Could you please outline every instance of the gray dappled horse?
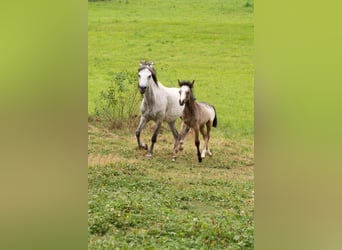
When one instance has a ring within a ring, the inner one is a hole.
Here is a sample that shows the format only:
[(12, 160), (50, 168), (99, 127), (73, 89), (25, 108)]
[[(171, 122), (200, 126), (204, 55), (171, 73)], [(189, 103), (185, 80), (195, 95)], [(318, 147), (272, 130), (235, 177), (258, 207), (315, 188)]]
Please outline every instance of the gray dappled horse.
[(136, 131), (136, 137), (139, 148), (148, 149), (148, 145), (140, 141), (140, 134), (146, 123), (151, 120), (155, 121), (156, 125), (153, 135), (151, 139), (152, 144), (146, 156), (150, 158), (153, 154), (154, 145), (157, 140), (158, 134), (163, 121), (167, 122), (170, 128), (174, 138), (175, 144), (178, 136), (178, 134), (175, 125), (177, 118), (181, 117), (184, 107), (180, 105), (178, 101), (179, 97), (178, 88), (169, 88), (162, 85), (157, 79), (156, 73), (153, 62), (150, 63), (146, 62), (141, 62), (138, 69), (139, 85), (139, 90), (142, 95), (143, 93), (143, 98), (140, 109), (141, 111), (141, 115), (140, 122)]
[[(183, 121), (181, 131), (176, 142), (174, 146), (173, 159), (175, 162), (178, 151), (182, 149), (180, 148), (186, 134), (191, 127), (195, 133), (195, 143), (197, 150), (198, 161), (201, 162), (206, 155), (213, 156), (209, 149), (208, 144), (210, 137), (210, 131), (212, 126), (215, 127), (217, 126), (217, 119), (215, 107), (210, 104), (205, 102), (196, 102), (193, 94), (192, 89), (194, 85), (194, 81), (191, 82), (187, 81), (181, 81), (177, 80), (180, 88), (179, 93), (179, 104), (185, 106), (182, 116)], [(199, 131), (203, 136), (204, 142), (204, 146), (201, 155), (199, 148), (200, 143), (199, 138)], [(207, 129), (204, 129), (205, 125)]]

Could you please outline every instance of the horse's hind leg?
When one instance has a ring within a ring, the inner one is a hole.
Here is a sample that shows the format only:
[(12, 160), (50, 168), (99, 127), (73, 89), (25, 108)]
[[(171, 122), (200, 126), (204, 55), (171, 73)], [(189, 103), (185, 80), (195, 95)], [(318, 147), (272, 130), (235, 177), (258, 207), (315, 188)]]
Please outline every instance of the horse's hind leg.
[(168, 123), (169, 126), (174, 138), (174, 147), (175, 147), (178, 136), (178, 133), (175, 125), (176, 121), (175, 121)]
[(136, 131), (136, 135), (137, 141), (139, 148), (142, 148), (147, 150), (148, 148), (147, 144), (143, 143), (141, 143), (140, 138), (140, 134), (142, 129), (143, 129), (147, 122), (146, 118), (143, 116), (141, 116), (140, 121), (138, 127)]
[(204, 126), (202, 127), (201, 128), (201, 132), (203, 136), (204, 140), (204, 145), (202, 153), (202, 158), (204, 158), (207, 153), (210, 156), (212, 156), (212, 154), (209, 149), (208, 145), (210, 137), (211, 123), (209, 120), (206, 125), (207, 126), (207, 130), (205, 134), (204, 130)]
[(212, 125), (211, 121), (208, 121), (207, 124), (207, 129), (206, 144), (206, 153), (210, 156), (212, 156), (212, 153), (210, 152), (208, 144), (209, 144), (210, 134), (211, 129)]
[(201, 158), (205, 158), (206, 154), (207, 144), (207, 136), (204, 130), (204, 126), (201, 126), (200, 129), (200, 131), (203, 137), (204, 143), (203, 149), (201, 154)]

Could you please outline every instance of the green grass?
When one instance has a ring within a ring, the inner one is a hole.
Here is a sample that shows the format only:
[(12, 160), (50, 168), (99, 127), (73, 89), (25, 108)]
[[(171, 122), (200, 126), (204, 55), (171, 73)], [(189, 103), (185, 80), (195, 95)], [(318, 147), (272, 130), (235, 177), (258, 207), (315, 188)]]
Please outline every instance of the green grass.
[[(206, 157), (202, 163), (198, 163), (192, 132), (186, 137), (184, 150), (180, 152), (176, 162), (171, 162), (173, 139), (168, 127), (164, 124), (155, 147), (155, 156), (151, 159), (145, 158), (146, 151), (137, 148), (134, 130), (137, 125), (137, 118), (123, 129), (108, 130), (101, 122), (91, 121), (88, 126), (88, 249), (253, 249), (254, 224), (253, 220), (254, 204), (253, 180), (254, 158), (253, 139), (254, 131), (253, 108), (253, 86), (254, 70), (252, 58), (253, 48), (253, 2), (249, 0), (164, 1), (148, 0), (120, 0), (112, 1), (88, 2), (88, 17), (88, 114), (92, 117), (100, 91), (106, 89), (117, 72), (136, 72), (140, 60), (151, 60), (155, 62), (158, 78), (165, 86), (177, 86), (177, 79), (196, 80), (195, 93), (197, 100), (210, 102), (215, 106), (218, 114), (218, 128), (212, 128), (210, 147), (214, 157)], [(150, 123), (142, 132), (141, 139), (149, 144), (154, 125)]]
[(130, 0), (128, 1), (117, 1), (89, 3), (88, 28), (89, 102), (88, 111), (90, 115), (94, 113), (95, 102), (101, 90), (106, 88), (115, 73), (126, 70), (136, 72), (140, 60), (145, 59), (154, 61), (159, 81), (168, 86), (177, 86), (177, 79), (196, 80), (195, 92), (197, 99), (210, 102), (217, 108), (220, 129), (230, 136), (253, 136), (254, 131), (253, 120), (253, 88), (254, 70), (252, 58), (253, 46), (253, 7), (248, 7), (247, 0), (223, 1), (216, 0), (200, 1), (146, 1)]
[(252, 193), (253, 187), (252, 181), (244, 182), (237, 180), (215, 180), (196, 177), (201, 173), (204, 177), (210, 173), (215, 175), (215, 171), (202, 169), (187, 170), (187, 179), (180, 180), (173, 176), (174, 169), (165, 176), (160, 170), (158, 174), (152, 175), (148, 174), (147, 168), (137, 164), (130, 164), (118, 163), (104, 166), (90, 168), (89, 173), (89, 228), (89, 249), (176, 249), (228, 249), (228, 245), (233, 249), (252, 249), (253, 241)]
[[(253, 148), (247, 143), (226, 140), (217, 131), (211, 141), (213, 156), (204, 159), (202, 163), (198, 163), (192, 133), (186, 138), (184, 150), (180, 154), (176, 162), (171, 162), (172, 135), (164, 128), (158, 140), (154, 157), (150, 159), (145, 158), (146, 151), (138, 149), (135, 143), (134, 135), (128, 131), (113, 132), (89, 124), (88, 191), (88, 249), (253, 249), (253, 235), (254, 231), (253, 214), (254, 209), (253, 176)], [(147, 133), (151, 136), (152, 129), (147, 127)]]

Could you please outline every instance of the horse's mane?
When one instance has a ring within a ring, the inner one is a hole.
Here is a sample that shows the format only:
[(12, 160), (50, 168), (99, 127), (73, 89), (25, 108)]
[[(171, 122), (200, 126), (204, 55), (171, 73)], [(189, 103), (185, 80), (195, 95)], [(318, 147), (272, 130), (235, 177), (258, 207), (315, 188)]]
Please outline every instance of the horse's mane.
[(156, 85), (158, 86), (157, 76), (156, 75), (156, 71), (154, 67), (154, 63), (153, 62), (143, 61), (142, 62), (141, 61), (139, 65), (138, 72), (139, 72), (144, 69), (148, 69), (151, 72), (152, 76), (153, 79)]

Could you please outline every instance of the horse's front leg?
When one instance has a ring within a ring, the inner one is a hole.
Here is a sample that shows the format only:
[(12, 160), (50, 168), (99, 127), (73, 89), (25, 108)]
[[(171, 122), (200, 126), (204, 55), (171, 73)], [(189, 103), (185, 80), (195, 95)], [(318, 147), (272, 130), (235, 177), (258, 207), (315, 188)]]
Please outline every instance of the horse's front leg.
[(143, 129), (147, 122), (147, 119), (143, 116), (141, 116), (140, 122), (136, 131), (136, 135), (137, 141), (139, 148), (142, 148), (147, 150), (148, 148), (147, 144), (143, 143), (141, 143), (140, 138), (140, 134), (142, 129)]
[(146, 156), (148, 157), (152, 157), (154, 148), (154, 144), (156, 143), (158, 134), (162, 123), (162, 119), (160, 119), (156, 121), (156, 127), (152, 137), (151, 140), (152, 143), (149, 151)]
[(179, 140), (179, 145), (180, 143), (179, 147), (180, 152), (181, 151), (183, 150), (183, 146), (184, 140), (190, 129), (190, 127), (186, 125), (186, 127), (185, 127), (180, 135)]
[(197, 148), (197, 154), (199, 163), (200, 162), (202, 162), (202, 159), (201, 154), (199, 148), (200, 144), (199, 137), (199, 128), (194, 129), (195, 131), (195, 144)]
[(175, 162), (178, 151), (183, 149), (182, 145), (184, 140), (184, 138), (189, 131), (190, 130), (190, 126), (189, 128), (183, 121), (181, 131), (179, 134), (177, 139), (175, 140), (173, 152), (173, 159), (171, 159)]

